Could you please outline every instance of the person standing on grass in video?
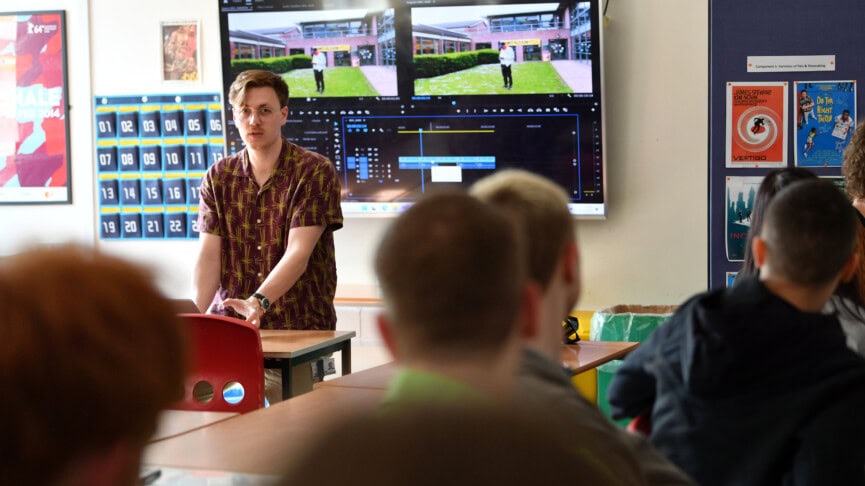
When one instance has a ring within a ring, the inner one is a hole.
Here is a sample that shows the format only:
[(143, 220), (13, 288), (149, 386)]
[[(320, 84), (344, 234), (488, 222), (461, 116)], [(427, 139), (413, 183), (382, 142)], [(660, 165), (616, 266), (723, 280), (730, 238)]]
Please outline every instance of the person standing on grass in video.
[(515, 60), (515, 54), (512, 48), (510, 48), (506, 43), (502, 43), (501, 49), (499, 57), (503, 81), (503, 87), (507, 89), (511, 89), (513, 84), (512, 71), (512, 65)]
[(326, 55), (318, 49), (315, 49), (312, 59), (312, 64), (315, 82), (316, 82), (316, 91), (319, 93), (324, 93), (325, 89), (325, 85), (323, 73), (327, 64)]

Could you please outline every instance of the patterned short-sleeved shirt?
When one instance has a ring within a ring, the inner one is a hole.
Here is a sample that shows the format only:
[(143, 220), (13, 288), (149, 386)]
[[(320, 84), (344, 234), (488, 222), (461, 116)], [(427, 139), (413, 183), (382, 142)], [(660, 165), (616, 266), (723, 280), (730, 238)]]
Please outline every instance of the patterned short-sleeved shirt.
[[(322, 225), (326, 228), (312, 251), (306, 270), (288, 292), (274, 301), (261, 320), (261, 329), (335, 329), (336, 317), (333, 301), (337, 281), (333, 232), (344, 225), (340, 204), (340, 187), (334, 166), (327, 158), (284, 140), (276, 167), (269, 180), (260, 188), (255, 181), (246, 149), (221, 160), (208, 169), (201, 185), (198, 222), (200, 231), (222, 237), (222, 246), (219, 297), (244, 299), (253, 294), (282, 257), (286, 249), (291, 228)], [(224, 313), (237, 317), (229, 308)]]

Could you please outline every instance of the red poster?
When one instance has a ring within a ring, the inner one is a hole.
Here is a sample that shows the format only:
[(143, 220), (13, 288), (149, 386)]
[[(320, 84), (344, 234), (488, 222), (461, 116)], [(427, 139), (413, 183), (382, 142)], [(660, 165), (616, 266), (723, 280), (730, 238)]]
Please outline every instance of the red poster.
[(787, 111), (788, 82), (748, 83), (727, 82), (726, 125), (727, 129), (726, 146), (726, 167), (783, 167), (787, 165)]
[(69, 185), (68, 130), (66, 114), (67, 100), (65, 64), (64, 12), (24, 13), (0, 14), (0, 203), (65, 203), (70, 201)]

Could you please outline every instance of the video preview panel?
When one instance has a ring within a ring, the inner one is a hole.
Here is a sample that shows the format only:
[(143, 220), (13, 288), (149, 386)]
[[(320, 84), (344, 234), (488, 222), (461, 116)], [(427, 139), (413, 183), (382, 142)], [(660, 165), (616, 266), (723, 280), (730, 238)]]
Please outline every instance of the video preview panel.
[(532, 95), (577, 93), (591, 94), (593, 90), (591, 43), (592, 22), (589, 2), (537, 3), (441, 6), (411, 8), (415, 95)]
[(352, 9), (235, 12), (228, 16), (228, 28), (231, 44), (229, 52), (232, 77), (244, 69), (263, 67), (282, 74), (288, 84), (291, 98), (315, 97), (320, 98), (349, 97), (396, 97), (398, 93), (395, 46), (394, 8), (380, 9), (357, 8)]

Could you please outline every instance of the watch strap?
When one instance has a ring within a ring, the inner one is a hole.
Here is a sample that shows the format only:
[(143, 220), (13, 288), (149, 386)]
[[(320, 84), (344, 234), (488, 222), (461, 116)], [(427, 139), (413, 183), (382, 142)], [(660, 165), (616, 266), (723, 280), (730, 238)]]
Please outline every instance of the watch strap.
[(271, 305), (271, 304), (268, 298), (261, 294), (262, 293), (255, 292), (252, 296), (258, 300), (262, 308), (266, 311), (268, 311)]

